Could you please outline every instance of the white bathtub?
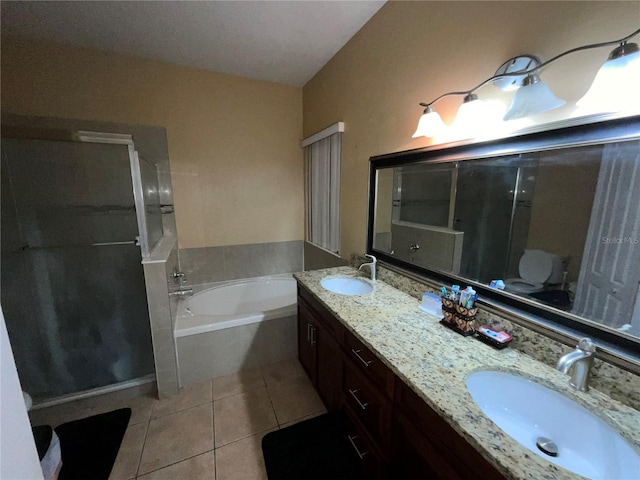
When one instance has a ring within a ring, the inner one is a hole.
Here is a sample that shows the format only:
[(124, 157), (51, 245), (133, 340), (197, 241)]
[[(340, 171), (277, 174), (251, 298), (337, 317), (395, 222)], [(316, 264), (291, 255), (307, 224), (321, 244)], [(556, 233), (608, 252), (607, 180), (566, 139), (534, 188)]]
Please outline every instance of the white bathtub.
[(291, 275), (279, 275), (271, 277), (245, 279), (218, 284), (179, 301), (174, 331), (181, 384), (184, 385), (198, 381), (234, 373), (244, 369), (255, 368), (295, 356), (297, 350), (296, 327), (297, 304), (296, 299), (296, 283)]

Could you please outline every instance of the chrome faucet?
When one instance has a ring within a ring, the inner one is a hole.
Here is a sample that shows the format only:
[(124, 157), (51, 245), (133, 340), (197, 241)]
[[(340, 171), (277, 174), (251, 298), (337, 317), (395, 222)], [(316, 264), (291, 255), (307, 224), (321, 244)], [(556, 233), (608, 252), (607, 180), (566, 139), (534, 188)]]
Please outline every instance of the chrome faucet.
[(568, 373), (572, 366), (573, 368), (572, 376), (569, 384), (577, 390), (585, 392), (588, 391), (588, 385), (590, 369), (593, 362), (596, 346), (590, 339), (585, 337), (580, 340), (575, 350), (561, 357), (558, 361), (556, 367), (560, 372)]
[(371, 281), (376, 281), (376, 266), (377, 260), (375, 256), (367, 254), (366, 253), (365, 256), (373, 261), (369, 263), (364, 263), (360, 265), (359, 270), (362, 270), (363, 267), (369, 267), (370, 271), (370, 275)]
[(171, 275), (170, 277), (174, 280), (175, 284), (180, 285), (181, 283), (185, 283), (187, 279), (186, 278), (184, 273), (180, 271), (175, 270)]
[(169, 296), (172, 297), (178, 297), (189, 296), (193, 295), (193, 289), (191, 288), (180, 288), (176, 290), (174, 290), (169, 292)]

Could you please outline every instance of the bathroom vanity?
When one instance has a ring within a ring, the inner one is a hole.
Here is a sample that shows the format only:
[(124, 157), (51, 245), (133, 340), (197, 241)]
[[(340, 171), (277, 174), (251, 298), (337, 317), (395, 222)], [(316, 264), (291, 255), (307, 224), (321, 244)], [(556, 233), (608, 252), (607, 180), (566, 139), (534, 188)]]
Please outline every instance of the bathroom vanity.
[(482, 412), (469, 393), (466, 382), (469, 374), (485, 370), (505, 372), (529, 379), (558, 392), (594, 413), (604, 420), (638, 451), (640, 445), (640, 413), (595, 390), (584, 393), (573, 391), (568, 384), (569, 377), (511, 348), (498, 351), (469, 337), (463, 337), (441, 326), (438, 319), (418, 309), (418, 300), (378, 280), (372, 293), (351, 296), (332, 293), (321, 286), (321, 280), (334, 276), (360, 278), (357, 270), (347, 267), (298, 273), (298, 341), (300, 361), (330, 412), (339, 413), (345, 422), (345, 435), (371, 478), (522, 479), (571, 479), (583, 477), (553, 464), (523, 446), (503, 431)]

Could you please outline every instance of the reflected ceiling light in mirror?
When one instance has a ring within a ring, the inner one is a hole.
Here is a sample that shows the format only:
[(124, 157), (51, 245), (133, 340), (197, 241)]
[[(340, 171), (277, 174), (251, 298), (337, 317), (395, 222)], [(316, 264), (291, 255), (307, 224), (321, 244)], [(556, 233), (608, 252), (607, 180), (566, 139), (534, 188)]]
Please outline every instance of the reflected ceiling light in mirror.
[(417, 128), (411, 138), (426, 137), (435, 137), (442, 134), (446, 128), (446, 126), (438, 113), (433, 111), (429, 105), (423, 105), (425, 108), (422, 116), (420, 117)]
[[(493, 76), (485, 80), (470, 90), (449, 92), (442, 94), (429, 103), (420, 103), (425, 109), (413, 138), (422, 136), (434, 137), (446, 130), (440, 116), (432, 110), (432, 105), (446, 96), (463, 95), (467, 98), (484, 85), (493, 82), (495, 86), (505, 91), (517, 89), (510, 108), (503, 119), (512, 121), (561, 107), (566, 102), (556, 97), (548, 86), (540, 80), (538, 73), (541, 69), (567, 55), (580, 51), (619, 44), (599, 72), (589, 92), (578, 102), (580, 106), (588, 105), (602, 113), (636, 111), (640, 110), (640, 53), (636, 44), (627, 44), (628, 40), (640, 33), (639, 29), (622, 39), (577, 47), (563, 52), (541, 64), (537, 57), (530, 55), (515, 57), (504, 63)], [(471, 116), (465, 110), (471, 110), (471, 106), (476, 100), (470, 100), (462, 105), (470, 104), (458, 113), (464, 117)]]
[(556, 97), (548, 86), (541, 80), (537, 74), (529, 74), (524, 80), (521, 87), (517, 90), (512, 100), (511, 106), (504, 117), (505, 121), (513, 120), (527, 117), (563, 106), (566, 102)]
[(614, 112), (619, 111), (640, 111), (640, 49), (636, 43), (623, 43), (613, 50), (606, 61), (599, 70), (589, 90), (576, 104), (581, 109), (592, 111)]

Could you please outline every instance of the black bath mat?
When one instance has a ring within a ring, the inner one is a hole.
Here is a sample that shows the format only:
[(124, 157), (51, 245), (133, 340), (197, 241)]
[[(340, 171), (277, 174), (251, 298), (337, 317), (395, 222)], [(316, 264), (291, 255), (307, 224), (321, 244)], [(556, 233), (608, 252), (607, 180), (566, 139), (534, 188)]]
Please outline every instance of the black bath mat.
[(366, 477), (359, 462), (347, 442), (346, 437), (337, 419), (330, 414), (326, 414), (268, 434), (262, 439), (262, 447), (267, 472), (269, 480), (364, 480)]
[(59, 475), (59, 480), (108, 480), (131, 415), (130, 407), (109, 412), (62, 424), (55, 429), (60, 441), (63, 466)]

